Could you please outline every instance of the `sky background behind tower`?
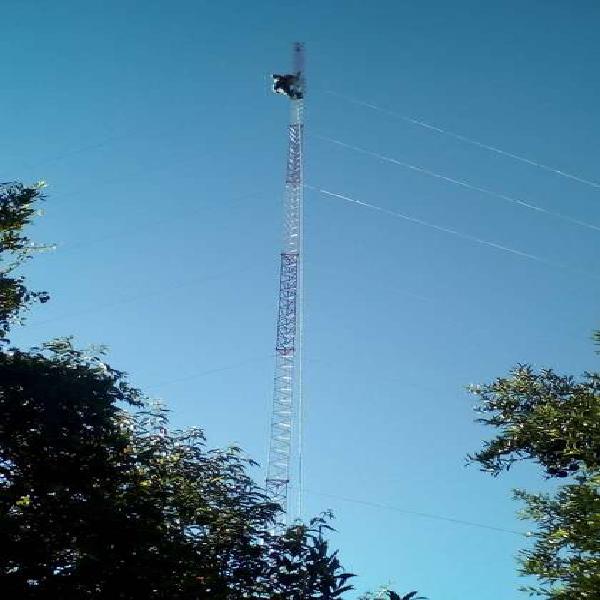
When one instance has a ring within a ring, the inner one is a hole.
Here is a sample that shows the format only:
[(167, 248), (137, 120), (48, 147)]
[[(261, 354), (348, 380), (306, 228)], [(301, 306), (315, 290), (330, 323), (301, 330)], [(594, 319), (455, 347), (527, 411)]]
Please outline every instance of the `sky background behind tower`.
[(508, 493), (511, 487), (545, 485), (532, 469), (520, 468), (497, 481), (464, 466), (464, 455), (478, 447), (485, 432), (475, 424), (464, 385), (504, 374), (515, 363), (528, 361), (574, 373), (598, 367), (590, 337), (598, 322), (600, 232), (325, 141), (327, 137), (600, 226), (600, 189), (519, 162), (335, 96), (334, 92), (427, 122), (591, 180), (598, 179), (598, 76), (600, 7), (594, 1), (420, 2), (209, 2), (111, 1), (88, 3), (3, 2), (1, 120), (2, 180), (48, 181), (48, 203), (32, 237), (59, 245), (56, 251), (37, 258), (28, 269), (32, 287), (51, 291), (52, 302), (37, 309), (12, 341), (27, 345), (72, 332), (80, 344), (106, 343), (114, 366), (128, 370), (134, 383), (169, 403), (176, 425), (203, 425), (213, 446), (234, 442), (265, 463), (268, 437), (288, 102), (269, 93), (269, 73), (287, 69), (292, 41), (303, 40), (307, 46), (306, 183), (535, 256), (551, 264), (522, 257), (308, 190), (305, 197), (305, 422), (306, 515), (331, 507), (337, 516), (335, 542), (361, 590), (390, 580), (401, 590), (418, 589), (434, 600), (519, 599), (513, 556), (524, 541), (516, 534), (400, 512), (413, 511), (525, 532)]

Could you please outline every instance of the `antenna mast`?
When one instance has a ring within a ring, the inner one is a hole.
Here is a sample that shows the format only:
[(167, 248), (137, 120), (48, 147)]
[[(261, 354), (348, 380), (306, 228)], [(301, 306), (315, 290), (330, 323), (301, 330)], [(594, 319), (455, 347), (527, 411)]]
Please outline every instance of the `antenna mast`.
[[(271, 499), (282, 506), (285, 526), (291, 519), (288, 495), (292, 473), (298, 478), (298, 486), (293, 486), (297, 491), (299, 506), (301, 502), (301, 429), (294, 423), (301, 415), (301, 363), (302, 317), (303, 199), (303, 140), (304, 76), (304, 47), (302, 43), (295, 43), (293, 49), (293, 72), (285, 75), (273, 75), (273, 91), (287, 96), (290, 100), (289, 143), (285, 186), (283, 236), (281, 254), (277, 328), (275, 350), (276, 359), (275, 366), (274, 389), (266, 486), (267, 492)], [(297, 452), (298, 468), (292, 468), (292, 452)]]

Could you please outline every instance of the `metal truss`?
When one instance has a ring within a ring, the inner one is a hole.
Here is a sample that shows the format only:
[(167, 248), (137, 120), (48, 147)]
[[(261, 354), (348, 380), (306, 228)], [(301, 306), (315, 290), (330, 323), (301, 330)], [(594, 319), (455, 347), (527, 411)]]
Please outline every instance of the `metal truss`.
[(304, 83), (302, 62), (303, 48), (298, 43), (294, 48), (294, 73), (298, 75), (299, 97), (291, 98), (291, 116), (288, 130), (289, 142), (284, 203), (284, 223), (280, 270), (279, 303), (275, 350), (276, 354), (273, 401), (266, 487), (270, 498), (282, 506), (285, 525), (289, 518), (288, 492), (292, 475), (291, 463), (295, 445), (300, 448), (299, 440), (294, 441), (294, 422), (298, 414), (301, 398), (302, 289), (303, 169), (303, 87)]

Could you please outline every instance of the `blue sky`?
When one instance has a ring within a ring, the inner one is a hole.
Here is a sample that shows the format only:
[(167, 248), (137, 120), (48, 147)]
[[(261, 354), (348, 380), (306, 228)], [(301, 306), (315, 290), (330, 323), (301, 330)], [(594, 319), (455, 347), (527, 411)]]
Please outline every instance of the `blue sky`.
[(307, 190), (305, 280), (306, 514), (330, 508), (337, 514), (335, 542), (360, 591), (391, 581), (401, 592), (417, 588), (434, 600), (519, 599), (514, 557), (523, 539), (510, 533), (408, 514), (413, 511), (522, 531), (509, 489), (545, 485), (533, 469), (524, 468), (496, 481), (463, 464), (465, 454), (477, 448), (486, 433), (475, 424), (465, 384), (486, 381), (524, 360), (575, 374), (598, 366), (589, 336), (598, 323), (600, 232), (327, 142), (328, 137), (595, 225), (600, 225), (599, 189), (500, 155), (328, 93), (359, 99), (591, 180), (597, 177), (600, 120), (597, 113), (600, 6), (595, 2), (373, 2), (89, 2), (3, 2), (1, 180), (48, 181), (46, 213), (33, 232), (36, 240), (57, 243), (59, 249), (36, 259), (27, 269), (33, 286), (51, 291), (53, 302), (37, 309), (12, 341), (26, 345), (71, 332), (81, 345), (107, 343), (113, 365), (128, 371), (136, 384), (169, 403), (175, 424), (205, 426), (211, 445), (238, 443), (263, 462), (267, 448), (287, 117), (287, 101), (268, 92), (268, 74), (286, 69), (294, 39), (307, 44), (306, 183), (541, 258), (533, 260)]

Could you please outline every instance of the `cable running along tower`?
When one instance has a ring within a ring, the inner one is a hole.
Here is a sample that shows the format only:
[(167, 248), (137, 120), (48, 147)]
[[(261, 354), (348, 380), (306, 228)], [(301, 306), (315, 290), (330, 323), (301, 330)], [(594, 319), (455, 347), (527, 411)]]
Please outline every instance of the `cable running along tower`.
[(289, 492), (291, 479), (297, 479), (298, 485), (292, 486), (296, 492), (299, 505), (301, 500), (301, 393), (302, 290), (303, 214), (303, 111), (305, 81), (304, 76), (304, 44), (296, 43), (293, 48), (293, 66), (291, 74), (273, 75), (273, 91), (288, 97), (290, 101), (289, 143), (285, 186), (283, 236), (281, 252), (278, 316), (276, 333), (274, 390), (270, 432), (270, 441), (266, 485), (267, 492), (272, 500), (282, 506), (284, 513), (284, 524), (290, 520)]

